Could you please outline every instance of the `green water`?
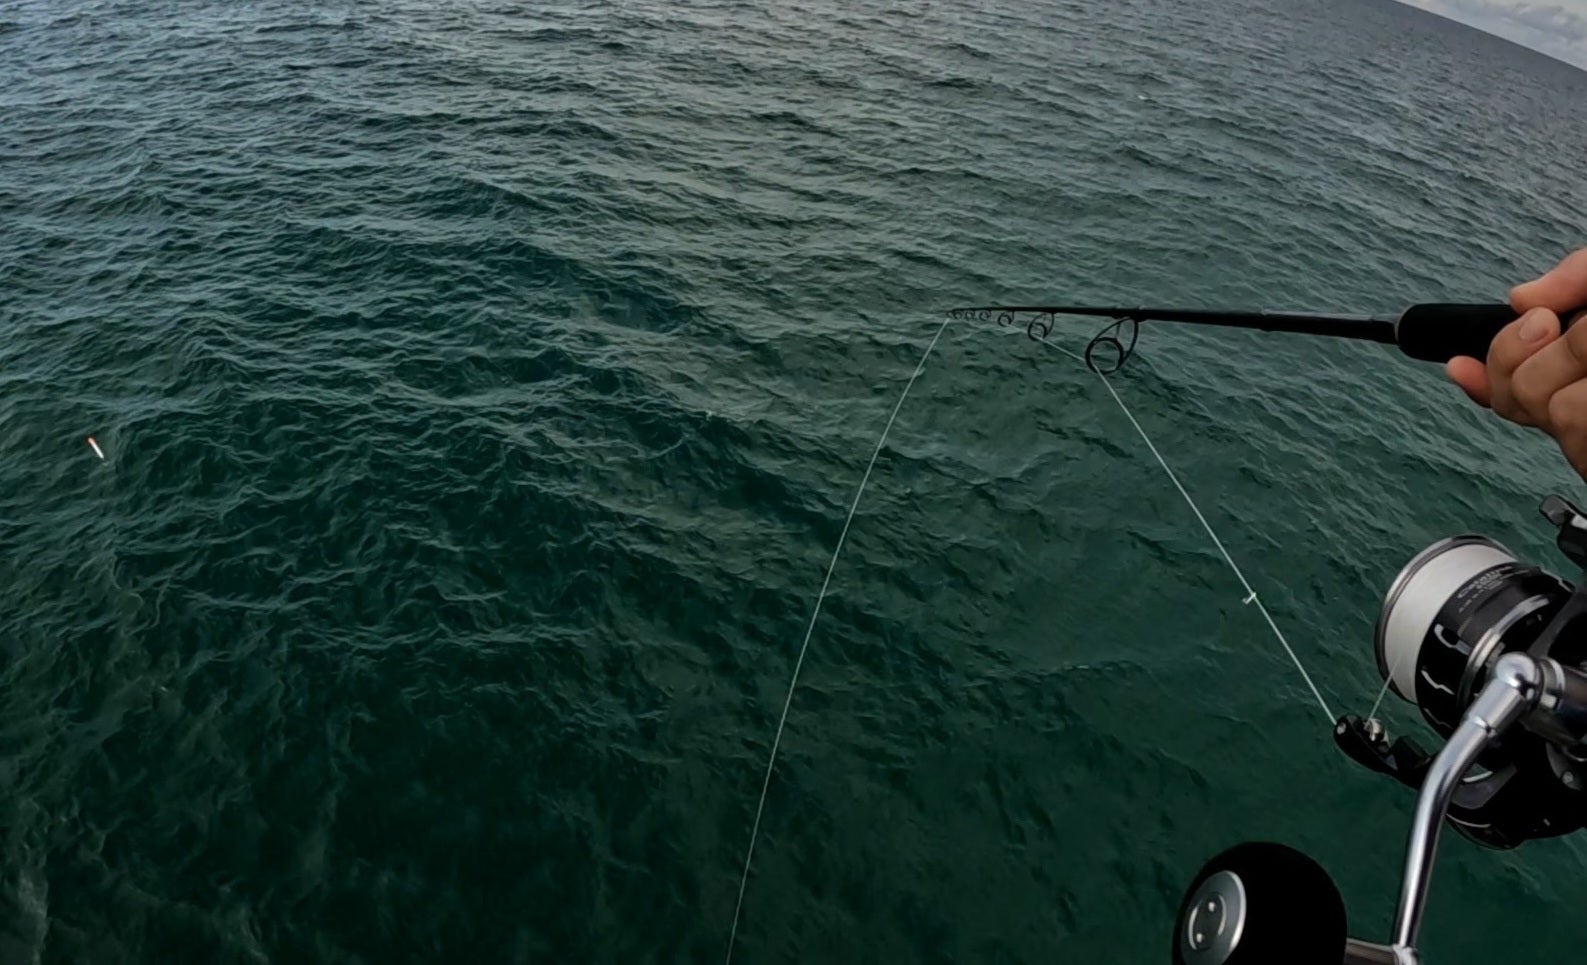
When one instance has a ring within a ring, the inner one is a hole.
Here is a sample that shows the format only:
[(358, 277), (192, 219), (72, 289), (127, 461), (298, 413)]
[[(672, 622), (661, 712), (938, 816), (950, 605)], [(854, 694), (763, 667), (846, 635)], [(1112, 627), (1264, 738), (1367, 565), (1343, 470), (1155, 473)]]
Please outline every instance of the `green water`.
[[(870, 449), (945, 307), (1059, 299), (1379, 312), (1434, 299), (1493, 299), (1584, 241), (1587, 73), (1386, 0), (1126, 2), (454, 3), (0, 4), (0, 961), (719, 961), (771, 736), (820, 580)], [(1164, 962), (1178, 893), (1203, 859), (1237, 840), (1270, 837), (1309, 851), (1339, 879), (1358, 935), (1385, 935), (1411, 796), (1343, 760), (1301, 679), (1131, 427), (1090, 374), (1021, 337), (966, 323), (949, 328), (888, 439), (817, 624), (765, 812), (735, 961)], [(1368, 346), (1163, 328), (1149, 331), (1117, 386), (1222, 535), (1336, 711), (1364, 712), (1378, 689), (1370, 642), (1377, 602), (1398, 566), (1433, 538), (1479, 530), (1558, 568), (1534, 505), (1546, 491), (1582, 488), (1548, 443), (1467, 407), (1437, 374)], [(1429, 961), (1445, 965), (1576, 950), (1587, 845), (1568, 838), (1501, 855), (1446, 841), (1426, 928)]]

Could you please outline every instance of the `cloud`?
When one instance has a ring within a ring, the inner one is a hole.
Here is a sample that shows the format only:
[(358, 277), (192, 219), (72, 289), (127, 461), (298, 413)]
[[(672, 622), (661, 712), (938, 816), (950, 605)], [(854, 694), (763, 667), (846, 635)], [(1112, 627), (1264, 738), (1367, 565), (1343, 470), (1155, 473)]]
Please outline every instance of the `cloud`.
[(1587, 0), (1553, 0), (1549, 2), (1535, 3), (1522, 0), (1409, 0), (1416, 6), (1437, 13), (1587, 68)]
[(1587, 0), (1558, 0), (1552, 3), (1515, 2), (1511, 0), (1428, 0), (1428, 8), (1481, 29), (1587, 68)]

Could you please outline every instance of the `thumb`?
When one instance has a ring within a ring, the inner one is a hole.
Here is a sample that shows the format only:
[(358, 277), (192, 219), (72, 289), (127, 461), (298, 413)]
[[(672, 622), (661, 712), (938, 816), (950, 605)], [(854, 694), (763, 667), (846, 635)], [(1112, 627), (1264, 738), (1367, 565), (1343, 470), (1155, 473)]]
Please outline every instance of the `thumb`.
[(1511, 292), (1511, 304), (1516, 311), (1522, 313), (1538, 308), (1548, 308), (1556, 312), (1567, 312), (1587, 305), (1587, 248), (1570, 254), (1553, 269), (1538, 279), (1515, 287)]
[(1468, 356), (1461, 356), (1451, 359), (1446, 366), (1446, 372), (1451, 381), (1464, 391), (1475, 403), (1486, 408), (1491, 406), (1491, 392), (1486, 367), (1483, 362)]

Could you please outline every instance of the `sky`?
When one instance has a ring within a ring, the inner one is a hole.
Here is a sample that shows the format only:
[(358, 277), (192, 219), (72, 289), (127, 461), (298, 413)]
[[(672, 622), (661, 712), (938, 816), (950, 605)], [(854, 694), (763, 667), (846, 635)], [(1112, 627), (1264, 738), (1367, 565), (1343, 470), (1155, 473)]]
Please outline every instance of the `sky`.
[(1464, 23), (1587, 68), (1587, 0), (1539, 0), (1535, 3), (1524, 0), (1404, 0), (1421, 8)]

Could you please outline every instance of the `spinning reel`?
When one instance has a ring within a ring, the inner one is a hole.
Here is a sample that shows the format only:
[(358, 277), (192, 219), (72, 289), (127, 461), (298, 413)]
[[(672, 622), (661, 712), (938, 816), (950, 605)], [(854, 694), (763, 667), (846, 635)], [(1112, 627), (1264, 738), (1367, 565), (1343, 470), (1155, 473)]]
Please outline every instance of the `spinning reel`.
[[(1587, 580), (1577, 590), (1484, 537), (1464, 536), (1440, 541), (1416, 556), (1393, 581), (1376, 630), (1377, 664), (1390, 690), (1416, 705), (1445, 744), (1432, 755), (1405, 736), (1392, 740), (1378, 720), (1346, 715), (1333, 733), (1338, 746), (1354, 761), (1418, 791), (1392, 940), (1384, 946), (1347, 938), (1343, 902), (1334, 884), (1313, 860), (1280, 844), (1250, 843), (1231, 848), (1204, 866), (1185, 895), (1173, 936), (1174, 965), (1421, 965), (1416, 945), (1441, 826), (1446, 821), (1467, 838), (1489, 847), (1509, 849), (1529, 840), (1562, 835), (1587, 826)], [(1587, 517), (1561, 497), (1550, 496), (1540, 509), (1558, 531), (1557, 545), (1576, 567), (1587, 570)]]

